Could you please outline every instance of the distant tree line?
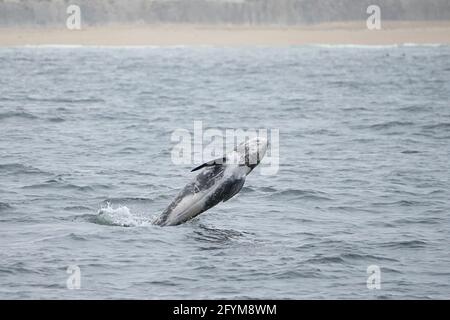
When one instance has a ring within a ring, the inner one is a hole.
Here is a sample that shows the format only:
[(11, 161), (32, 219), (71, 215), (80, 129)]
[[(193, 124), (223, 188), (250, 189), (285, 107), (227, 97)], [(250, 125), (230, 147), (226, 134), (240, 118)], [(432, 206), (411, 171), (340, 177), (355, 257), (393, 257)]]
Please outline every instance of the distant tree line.
[(92, 25), (115, 23), (135, 23), (158, 24), (165, 23), (206, 24), (269, 25), (297, 25), (340, 21), (363, 20), (367, 19), (366, 8), (370, 5), (375, 4), (381, 7), (382, 19), (391, 20), (450, 20), (450, 0), (128, 0), (124, 1), (120, 0), (0, 0), (0, 26), (64, 25), (67, 17), (66, 9), (69, 4), (78, 4), (81, 8), (83, 24)]

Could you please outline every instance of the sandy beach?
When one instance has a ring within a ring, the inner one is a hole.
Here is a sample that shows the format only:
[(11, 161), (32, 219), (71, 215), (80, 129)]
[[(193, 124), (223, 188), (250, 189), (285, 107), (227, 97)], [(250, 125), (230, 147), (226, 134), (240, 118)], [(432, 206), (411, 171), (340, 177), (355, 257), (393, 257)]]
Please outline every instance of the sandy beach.
[(358, 22), (334, 23), (289, 27), (267, 26), (217, 26), (195, 25), (120, 25), (98, 26), (82, 26), (81, 30), (69, 30), (63, 26), (59, 28), (32, 28), (28, 27), (18, 28), (0, 28), (0, 46), (43, 45), (101, 45), (110, 46), (157, 45), (221, 45), (230, 46), (253, 45), (270, 45), (341, 44), (382, 45), (411, 43), (424, 44), (450, 44), (450, 21), (434, 22), (383, 22), (381, 30), (368, 30), (365, 21)]

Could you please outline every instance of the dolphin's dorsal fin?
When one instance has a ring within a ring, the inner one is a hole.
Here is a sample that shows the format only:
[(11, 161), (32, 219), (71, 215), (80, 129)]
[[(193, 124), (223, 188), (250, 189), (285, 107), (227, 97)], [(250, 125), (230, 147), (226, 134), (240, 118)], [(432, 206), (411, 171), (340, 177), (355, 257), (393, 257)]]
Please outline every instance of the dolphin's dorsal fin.
[(226, 161), (226, 157), (222, 157), (224, 158), (218, 158), (202, 164), (203, 165), (198, 166), (195, 168), (190, 171), (193, 172), (205, 167), (217, 165), (223, 165)]
[(223, 198), (223, 202), (225, 202), (230, 199), (239, 192), (242, 188), (245, 182), (245, 176), (244, 176), (240, 179), (235, 181), (226, 192), (226, 193)]

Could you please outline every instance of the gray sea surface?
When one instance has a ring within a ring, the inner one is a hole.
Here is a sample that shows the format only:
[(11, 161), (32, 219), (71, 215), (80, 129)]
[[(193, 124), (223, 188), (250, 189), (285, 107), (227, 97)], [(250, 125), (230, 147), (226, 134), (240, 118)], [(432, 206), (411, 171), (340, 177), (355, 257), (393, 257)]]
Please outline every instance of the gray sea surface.
[[(450, 47), (442, 45), (366, 46), (234, 47), (75, 47), (53, 46), (0, 48), (0, 299), (95, 299), (99, 298), (188, 299), (288, 298), (303, 299), (411, 299), (450, 299)], [(173, 164), (171, 134), (177, 129), (193, 130), (193, 121), (202, 121), (205, 128), (267, 128), (280, 130), (280, 165), (277, 175), (262, 175), (259, 167), (250, 174), (243, 189), (235, 198), (222, 203), (180, 227), (158, 227), (151, 224), (195, 173), (189, 171), (196, 165)], [(80, 290), (67, 289), (68, 266), (78, 265), (81, 277)], [(379, 266), (381, 289), (367, 289), (368, 266)], [(97, 215), (100, 208), (105, 208), (107, 214)]]

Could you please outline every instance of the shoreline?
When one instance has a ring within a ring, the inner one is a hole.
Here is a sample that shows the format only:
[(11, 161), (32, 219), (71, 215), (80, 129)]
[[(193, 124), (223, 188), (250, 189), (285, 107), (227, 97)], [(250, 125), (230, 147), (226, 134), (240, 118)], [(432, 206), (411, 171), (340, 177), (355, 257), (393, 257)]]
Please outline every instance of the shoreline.
[(86, 26), (79, 30), (69, 30), (64, 27), (0, 27), (0, 47), (36, 45), (134, 46), (216, 45), (221, 46), (239, 46), (254, 45), (273, 46), (326, 44), (333, 45), (390, 45), (413, 44), (450, 44), (450, 21), (436, 21), (428, 22), (422, 21), (382, 22), (382, 30), (367, 30), (365, 20), (356, 22), (344, 22), (299, 26), (271, 26), (183, 25), (124, 25)]

